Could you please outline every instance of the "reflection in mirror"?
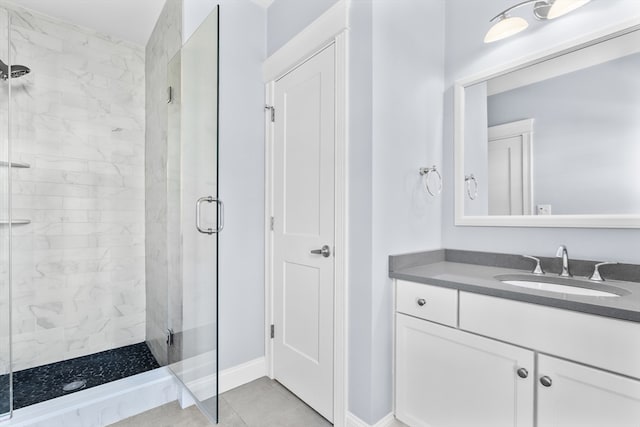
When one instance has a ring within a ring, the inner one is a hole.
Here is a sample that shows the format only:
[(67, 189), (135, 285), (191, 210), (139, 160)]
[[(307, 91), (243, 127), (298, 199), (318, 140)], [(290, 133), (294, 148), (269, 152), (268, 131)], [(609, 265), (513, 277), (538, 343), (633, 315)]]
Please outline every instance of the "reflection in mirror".
[(474, 174), (478, 183), (478, 195), (475, 200), (464, 194), (464, 216), (640, 215), (640, 78), (640, 38), (637, 31), (581, 49), (464, 87), (464, 177)]

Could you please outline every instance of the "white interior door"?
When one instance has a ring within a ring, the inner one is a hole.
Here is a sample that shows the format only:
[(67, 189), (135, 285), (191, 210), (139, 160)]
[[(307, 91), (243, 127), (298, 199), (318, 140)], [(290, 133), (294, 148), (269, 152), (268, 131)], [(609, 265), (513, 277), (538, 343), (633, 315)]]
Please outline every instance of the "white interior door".
[(488, 172), (489, 180), (489, 186), (488, 190), (489, 200), (489, 215), (523, 215), (522, 196), (522, 146), (520, 137), (512, 137), (510, 138), (489, 142), (489, 154), (488, 158), (489, 164)]
[(488, 190), (489, 200), (489, 215), (531, 215), (530, 188), (530, 179), (525, 171), (529, 156), (524, 148), (522, 136), (518, 136), (489, 142), (488, 170), (489, 184)]
[(533, 120), (527, 120), (489, 127), (488, 154), (488, 215), (532, 215), (532, 187), (531, 144)]
[(333, 359), (334, 257), (334, 188), (335, 92), (334, 47), (330, 46), (289, 73), (275, 83), (274, 174), (273, 196), (274, 228), (273, 279), (273, 312), (275, 332), (273, 347), (273, 362), (275, 378), (327, 419), (333, 421)]

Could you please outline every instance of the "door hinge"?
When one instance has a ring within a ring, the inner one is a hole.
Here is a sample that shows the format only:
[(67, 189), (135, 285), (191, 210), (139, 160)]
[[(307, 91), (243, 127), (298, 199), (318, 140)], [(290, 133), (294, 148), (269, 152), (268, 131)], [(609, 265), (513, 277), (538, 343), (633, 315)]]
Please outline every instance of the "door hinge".
[(265, 108), (265, 110), (269, 110), (271, 115), (271, 122), (275, 122), (275, 107), (273, 106), (266, 105)]
[(167, 338), (166, 342), (168, 346), (173, 346), (174, 342), (174, 332), (172, 329), (168, 329), (167, 332)]
[(274, 339), (275, 335), (275, 326), (276, 325), (272, 324), (270, 326), (270, 338), (273, 339)]
[(270, 227), (271, 231), (274, 231), (275, 220), (273, 216), (271, 216), (270, 221)]
[(173, 89), (170, 85), (167, 89), (167, 104), (169, 104), (173, 103), (174, 98), (173, 95)]

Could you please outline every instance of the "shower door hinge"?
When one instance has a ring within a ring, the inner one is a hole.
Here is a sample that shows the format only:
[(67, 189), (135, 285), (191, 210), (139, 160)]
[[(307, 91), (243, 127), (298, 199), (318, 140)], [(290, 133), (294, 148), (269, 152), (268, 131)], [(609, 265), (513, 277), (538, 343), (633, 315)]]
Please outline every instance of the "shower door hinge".
[(275, 122), (275, 107), (273, 106), (266, 105), (265, 108), (265, 110), (270, 110), (271, 116), (271, 122)]
[(270, 338), (273, 339), (274, 339), (275, 335), (275, 326), (276, 325), (272, 324), (270, 326)]
[(173, 90), (172, 86), (169, 86), (167, 89), (167, 104), (169, 104), (173, 103)]
[(174, 342), (174, 332), (172, 329), (168, 329), (167, 332), (167, 338), (166, 342), (168, 346), (173, 346)]
[(273, 216), (271, 216), (270, 221), (270, 227), (271, 231), (274, 231), (274, 228), (275, 220)]

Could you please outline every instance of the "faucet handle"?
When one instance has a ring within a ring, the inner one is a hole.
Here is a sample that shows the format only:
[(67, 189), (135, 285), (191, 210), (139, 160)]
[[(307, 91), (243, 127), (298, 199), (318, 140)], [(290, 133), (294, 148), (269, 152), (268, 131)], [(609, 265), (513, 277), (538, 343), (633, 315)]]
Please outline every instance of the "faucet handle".
[(541, 261), (539, 258), (532, 256), (526, 255), (522, 255), (523, 258), (529, 259), (535, 261), (536, 261), (536, 265), (532, 272), (533, 274), (538, 275), (544, 275), (545, 273), (541, 266)]
[(594, 281), (602, 282), (606, 280), (601, 276), (599, 269), (601, 266), (618, 264), (618, 262), (601, 262), (603, 263), (599, 263), (595, 264), (593, 273), (592, 274), (589, 278), (589, 280)]

